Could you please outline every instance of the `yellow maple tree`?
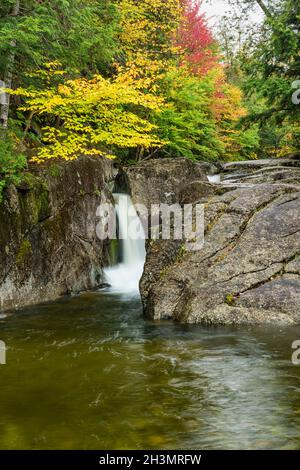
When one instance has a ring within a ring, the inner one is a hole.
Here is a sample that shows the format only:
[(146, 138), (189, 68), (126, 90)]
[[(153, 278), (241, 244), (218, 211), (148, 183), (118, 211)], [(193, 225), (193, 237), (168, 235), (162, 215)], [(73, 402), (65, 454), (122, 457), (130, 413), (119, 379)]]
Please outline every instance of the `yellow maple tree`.
[(148, 120), (149, 113), (159, 112), (163, 104), (163, 99), (150, 93), (143, 93), (144, 83), (134, 78), (128, 73), (113, 79), (106, 79), (99, 75), (95, 75), (92, 79), (78, 78), (55, 86), (38, 89), (17, 89), (11, 93), (24, 97), (25, 103), (20, 110), (30, 113), (31, 119), (35, 116), (41, 116), (48, 122), (59, 121), (60, 125), (47, 125), (43, 127), (43, 139), (44, 145), (38, 149), (33, 161), (41, 162), (48, 159), (57, 158), (68, 160), (74, 159), (81, 155), (101, 155), (111, 158), (115, 158), (114, 150), (141, 147), (145, 148), (158, 147), (164, 143), (155, 135), (156, 126)]

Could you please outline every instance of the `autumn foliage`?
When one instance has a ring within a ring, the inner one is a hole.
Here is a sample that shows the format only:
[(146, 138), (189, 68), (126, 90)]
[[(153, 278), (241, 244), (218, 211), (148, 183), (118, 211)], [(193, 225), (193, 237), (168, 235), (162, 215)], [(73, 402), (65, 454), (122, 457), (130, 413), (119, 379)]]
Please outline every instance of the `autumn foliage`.
[[(120, 75), (113, 80), (104, 78), (97, 74), (91, 79), (80, 78), (73, 80), (69, 80), (62, 84), (40, 90), (25, 90), (19, 89), (13, 93), (26, 97), (26, 103), (20, 110), (30, 112), (31, 120), (35, 117), (47, 119), (50, 123), (43, 128), (43, 141), (47, 144), (38, 150), (38, 154), (32, 159), (37, 162), (57, 157), (67, 160), (71, 160), (81, 155), (105, 156), (109, 158), (115, 158), (119, 148), (134, 148), (141, 146), (146, 148), (163, 145), (154, 132), (156, 126), (141, 115), (153, 112), (159, 112), (164, 99), (149, 93), (144, 93), (141, 89), (145, 84), (126, 76)], [(54, 70), (52, 65), (48, 69), (47, 77), (56, 76), (61, 72), (57, 69), (59, 63)], [(58, 115), (62, 125), (58, 126), (52, 124)]]
[[(23, 102), (19, 109), (27, 118), (24, 140), (32, 147), (33, 160), (38, 162), (52, 158), (74, 159), (81, 155), (89, 155), (135, 159), (154, 154), (177, 156), (181, 155), (194, 159), (216, 159), (227, 155), (233, 159), (238, 154), (240, 147), (239, 141), (240, 133), (234, 129), (236, 121), (244, 114), (241, 91), (227, 83), (216, 41), (201, 10), (201, 4), (190, 0), (121, 0), (117, 3), (119, 23), (115, 39), (118, 43), (118, 52), (111, 63), (109, 77), (99, 73), (73, 76), (58, 64), (42, 67), (37, 74), (37, 79), (31, 87), (17, 89), (12, 93), (21, 97)], [(37, 121), (42, 129), (39, 145), (30, 142), (30, 128)]]
[(207, 23), (207, 19), (204, 13), (201, 12), (201, 3), (195, 3), (190, 0), (183, 0), (183, 12), (181, 21), (178, 30), (176, 43), (183, 57), (182, 59), (182, 63), (187, 65), (194, 74), (203, 75), (216, 66), (219, 58), (216, 52), (217, 47), (216, 42)]

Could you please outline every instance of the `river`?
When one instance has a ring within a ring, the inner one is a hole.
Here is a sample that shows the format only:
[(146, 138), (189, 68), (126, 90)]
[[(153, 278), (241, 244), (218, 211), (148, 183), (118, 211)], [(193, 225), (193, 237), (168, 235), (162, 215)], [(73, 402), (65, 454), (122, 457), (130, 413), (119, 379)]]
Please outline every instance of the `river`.
[(154, 323), (143, 319), (139, 297), (133, 294), (127, 295), (103, 291), (83, 295), (25, 309), (0, 320), (0, 338), (7, 344), (7, 365), (0, 365), (0, 449), (261, 449), (300, 449), (300, 367), (291, 364), (291, 343), (300, 337), (300, 328), (256, 327), (207, 327), (175, 324), (170, 322)]

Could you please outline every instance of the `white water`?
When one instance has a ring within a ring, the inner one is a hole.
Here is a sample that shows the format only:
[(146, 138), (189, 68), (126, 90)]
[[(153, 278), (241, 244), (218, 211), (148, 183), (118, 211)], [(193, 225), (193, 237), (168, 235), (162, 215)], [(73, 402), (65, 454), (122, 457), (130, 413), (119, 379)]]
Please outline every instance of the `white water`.
[(146, 253), (145, 248), (145, 235), (142, 224), (137, 214), (130, 197), (125, 194), (114, 194), (119, 225), (119, 235), (122, 253), (122, 262), (105, 270), (105, 278), (107, 283), (111, 286), (111, 290), (116, 292), (135, 293), (139, 292), (139, 282), (142, 275), (144, 266)]
[(221, 175), (219, 174), (215, 174), (217, 175), (208, 175), (208, 178), (209, 182), (214, 183), (220, 183), (221, 181)]

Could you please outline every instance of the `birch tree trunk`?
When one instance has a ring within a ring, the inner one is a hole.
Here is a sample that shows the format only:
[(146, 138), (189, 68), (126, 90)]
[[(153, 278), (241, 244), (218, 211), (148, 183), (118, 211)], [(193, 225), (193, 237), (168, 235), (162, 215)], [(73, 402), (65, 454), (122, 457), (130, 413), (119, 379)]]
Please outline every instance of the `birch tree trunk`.
[(270, 10), (269, 10), (267, 6), (263, 1), (264, 0), (256, 0), (257, 3), (261, 9), (268, 18), (272, 19), (272, 14)]
[[(13, 71), (13, 67), (15, 59), (16, 40), (11, 40), (11, 52), (8, 59), (7, 69), (5, 74), (4, 81), (4, 88), (11, 88), (12, 86)], [(10, 95), (7, 93), (1, 93), (1, 103), (0, 122), (0, 126), (4, 129), (8, 129), (8, 122), (10, 103)], [(20, 9), (20, 0), (16, 0), (10, 16), (16, 17), (19, 15)]]

